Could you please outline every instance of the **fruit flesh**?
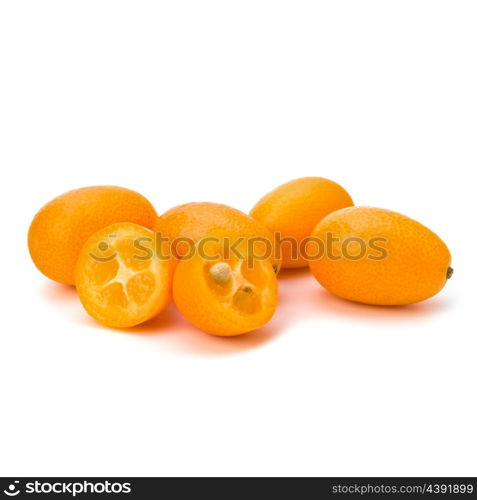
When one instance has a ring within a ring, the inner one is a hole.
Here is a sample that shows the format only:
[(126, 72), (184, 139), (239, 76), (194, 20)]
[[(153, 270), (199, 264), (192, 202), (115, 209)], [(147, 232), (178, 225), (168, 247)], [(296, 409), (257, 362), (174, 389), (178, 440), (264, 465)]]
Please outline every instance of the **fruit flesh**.
[[(287, 268), (307, 267), (307, 261), (292, 250), (292, 244), (298, 249), (301, 242), (310, 235), (317, 222), (330, 213), (336, 210), (353, 205), (353, 201), (348, 193), (338, 184), (328, 179), (317, 177), (306, 177), (293, 180), (278, 187), (261, 198), (251, 210), (250, 215), (264, 225), (275, 235), (284, 240), (281, 246), (282, 258), (282, 267)], [(296, 243), (290, 243), (292, 238)]]
[(138, 193), (128, 189), (115, 186), (91, 186), (70, 191), (59, 196), (48, 203), (36, 214), (30, 226), (28, 237), (29, 250), (33, 261), (38, 269), (49, 278), (60, 283), (74, 285), (74, 270), (79, 253), (86, 240), (97, 231), (111, 224), (118, 222), (129, 222), (136, 223), (148, 228), (152, 228), (157, 218), (156, 211), (148, 200)]
[[(401, 214), (384, 209), (369, 207), (351, 207), (333, 213), (321, 221), (313, 231), (313, 236), (324, 242), (329, 234), (338, 240), (334, 245), (334, 254), (332, 259), (327, 255), (320, 259), (309, 261), (310, 268), (316, 279), (329, 291), (338, 296), (349, 300), (376, 305), (404, 305), (421, 301), (436, 295), (442, 289), (451, 273), (451, 255), (445, 243), (433, 232), (418, 222)], [(367, 244), (366, 254), (360, 259), (347, 258), (343, 250), (343, 242), (350, 238), (358, 238)], [(376, 259), (376, 254), (369, 245), (370, 240), (377, 237), (382, 239), (380, 246), (387, 252), (384, 258)]]
[[(155, 316), (170, 303), (173, 266), (172, 261), (160, 259), (153, 248), (156, 243), (154, 232), (135, 224), (119, 223), (100, 230), (89, 239), (81, 251), (76, 268), (76, 285), (81, 302), (90, 315), (107, 326), (126, 327), (137, 325)], [(139, 240), (141, 249), (136, 246)]]
[(174, 300), (180, 312), (197, 327), (210, 334), (220, 336), (230, 336), (243, 334), (259, 328), (268, 322), (274, 313), (277, 304), (278, 296), (276, 275), (270, 262), (266, 260), (249, 261), (233, 256), (226, 258), (222, 243), (217, 243), (212, 250), (217, 254), (215, 259), (209, 260), (197, 253), (190, 259), (180, 260), (175, 273), (173, 285)]

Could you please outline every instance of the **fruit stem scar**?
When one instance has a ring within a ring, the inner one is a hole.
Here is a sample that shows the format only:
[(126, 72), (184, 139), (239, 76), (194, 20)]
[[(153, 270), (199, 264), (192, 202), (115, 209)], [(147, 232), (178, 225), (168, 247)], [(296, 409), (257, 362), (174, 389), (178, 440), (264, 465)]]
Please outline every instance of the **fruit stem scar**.
[(447, 279), (450, 279), (452, 276), (454, 272), (453, 268), (449, 266), (447, 270), (447, 276), (446, 274)]
[(215, 282), (222, 285), (228, 282), (231, 276), (231, 268), (226, 262), (220, 262), (215, 264), (211, 267), (209, 271), (211, 275)]
[(249, 294), (253, 294), (253, 289), (251, 285), (245, 284), (239, 289), (245, 293)]

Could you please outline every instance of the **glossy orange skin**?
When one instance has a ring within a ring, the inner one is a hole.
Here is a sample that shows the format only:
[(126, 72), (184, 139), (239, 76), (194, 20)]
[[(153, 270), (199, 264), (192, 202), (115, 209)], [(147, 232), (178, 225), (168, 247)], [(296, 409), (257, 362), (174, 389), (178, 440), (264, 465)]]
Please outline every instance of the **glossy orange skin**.
[(154, 232), (142, 226), (131, 223), (116, 223), (101, 229), (92, 235), (82, 248), (77, 261), (75, 271), (76, 290), (85, 309), (95, 319), (106, 326), (122, 328), (134, 326), (151, 319), (167, 307), (172, 297), (172, 281), (174, 266), (173, 260), (166, 258), (170, 253), (165, 243), (158, 250), (157, 241)]
[(79, 253), (86, 240), (93, 234), (100, 229), (116, 222), (133, 222), (152, 229), (157, 218), (157, 213), (149, 201), (139, 193), (125, 188), (114, 186), (93, 186), (73, 190), (59, 196), (48, 203), (36, 214), (30, 226), (28, 237), (28, 244), (31, 257), (36, 266), (44, 275), (53, 280), (65, 284), (74, 285), (74, 270)]
[[(312, 273), (322, 286), (335, 295), (353, 301), (377, 305), (403, 305), (422, 301), (437, 294), (443, 287), (452, 273), (450, 268), (451, 256), (446, 244), (433, 232), (418, 222), (398, 213), (384, 209), (369, 207), (351, 207), (334, 212), (322, 220), (314, 229), (312, 235), (322, 241), (326, 241), (327, 235), (332, 235), (335, 240), (332, 253), (328, 252), (320, 259), (310, 260), (309, 265)], [(357, 238), (366, 243), (366, 247), (361, 247), (355, 240), (344, 251), (343, 242), (349, 238)], [(371, 249), (370, 240), (377, 237), (382, 239), (377, 243), (384, 251)], [(310, 255), (317, 255), (316, 248), (310, 250)]]
[[(208, 248), (209, 255), (217, 254), (217, 258), (210, 260), (196, 252), (192, 258), (185, 258), (179, 261), (173, 278), (173, 298), (178, 309), (188, 320), (198, 328), (209, 334), (219, 336), (234, 336), (247, 333), (263, 326), (270, 320), (274, 313), (278, 302), (278, 288), (276, 275), (270, 260), (263, 260), (255, 261), (252, 270), (248, 269), (246, 261), (233, 258), (227, 259), (223, 257), (223, 246), (221, 242), (213, 242)], [(211, 279), (208, 270), (214, 263), (227, 261), (236, 272), (239, 284), (244, 282), (249, 283), (254, 287), (258, 300), (252, 309), (238, 305), (233, 299), (237, 285), (234, 281), (229, 288), (222, 288)], [(247, 250), (243, 246), (244, 256)]]
[[(242, 237), (246, 239), (257, 237), (266, 238), (273, 248), (274, 242), (272, 233), (264, 226), (248, 215), (239, 210), (226, 205), (210, 202), (192, 202), (174, 207), (162, 214), (156, 225), (156, 231), (161, 231), (172, 241), (182, 238), (187, 238), (196, 243), (203, 238), (213, 233), (233, 237)], [(280, 266), (280, 257), (274, 257), (276, 252), (272, 249), (271, 261), (278, 273)], [(190, 245), (179, 245), (176, 249), (180, 257), (189, 251)], [(261, 248), (257, 245), (257, 253), (261, 254)]]
[[(278, 187), (261, 198), (251, 210), (250, 215), (255, 219), (259, 221), (273, 233), (281, 239), (292, 238), (300, 245), (304, 239), (308, 237), (315, 226), (323, 217), (336, 210), (353, 205), (353, 201), (345, 189), (333, 181), (319, 177), (305, 177), (293, 180)], [(302, 257), (295, 258), (293, 254), (289, 243), (283, 243), (281, 247), (282, 255), (282, 267), (287, 268), (307, 267), (307, 261)]]

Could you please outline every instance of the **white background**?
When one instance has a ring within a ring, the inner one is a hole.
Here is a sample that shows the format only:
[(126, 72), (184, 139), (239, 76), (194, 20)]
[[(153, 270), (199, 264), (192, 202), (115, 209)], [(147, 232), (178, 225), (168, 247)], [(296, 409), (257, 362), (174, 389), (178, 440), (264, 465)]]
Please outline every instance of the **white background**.
[[(0, 145), (2, 240), (1, 248), (0, 475), (476, 475), (476, 284), (475, 185), (477, 121), (477, 4), (472, 1), (285, 1), (4, 1), (0, 3)], [(326, 176), (342, 184), (359, 204), (382, 206), (408, 214), (430, 227), (446, 241), (453, 254), (454, 276), (439, 296), (421, 304), (403, 308), (377, 308), (352, 304), (328, 295), (307, 272), (282, 273), (281, 301), (274, 319), (261, 331), (235, 339), (214, 338), (195, 330), (172, 307), (155, 321), (128, 333), (103, 328), (87, 317), (72, 290), (49, 281), (34, 268), (27, 253), (26, 235), (32, 216), (44, 203), (64, 191), (85, 185), (114, 184), (136, 189), (152, 200), (159, 212), (183, 202), (206, 200), (226, 203), (246, 211), (266, 192), (286, 180), (305, 175)]]

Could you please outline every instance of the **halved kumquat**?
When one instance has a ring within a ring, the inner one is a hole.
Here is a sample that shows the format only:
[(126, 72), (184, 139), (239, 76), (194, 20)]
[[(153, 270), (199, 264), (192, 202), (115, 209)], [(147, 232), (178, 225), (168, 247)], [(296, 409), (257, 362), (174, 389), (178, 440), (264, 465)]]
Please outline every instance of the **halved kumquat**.
[(240, 248), (239, 255), (227, 251), (228, 246), (223, 239), (208, 242), (205, 252), (197, 251), (192, 258), (181, 260), (177, 266), (173, 283), (173, 294), (176, 305), (181, 313), (193, 324), (200, 329), (210, 334), (220, 336), (232, 336), (246, 333), (265, 325), (272, 317), (276, 308), (278, 299), (277, 280), (275, 272), (269, 259), (263, 260), (248, 258), (245, 244)]
[(112, 327), (131, 327), (150, 319), (160, 313), (171, 301), (171, 287), (174, 264), (164, 243), (160, 242), (160, 249), (155, 233), (147, 228), (131, 223), (117, 223), (100, 230), (90, 237), (82, 249), (76, 266), (75, 281), (80, 300), (88, 313), (99, 322)]

